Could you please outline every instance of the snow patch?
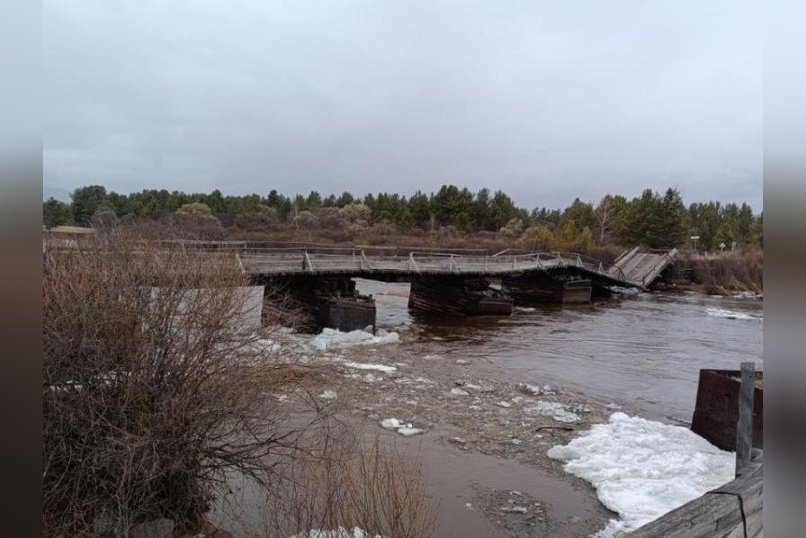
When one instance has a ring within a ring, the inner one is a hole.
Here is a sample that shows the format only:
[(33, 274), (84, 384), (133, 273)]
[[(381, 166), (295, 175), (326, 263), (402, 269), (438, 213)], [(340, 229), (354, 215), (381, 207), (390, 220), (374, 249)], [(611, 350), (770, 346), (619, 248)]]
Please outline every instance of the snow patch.
[(720, 318), (740, 320), (762, 320), (761, 316), (756, 316), (746, 313), (717, 308), (707, 308), (706, 312), (708, 316)]
[(561, 403), (538, 400), (535, 404), (527, 409), (528, 412), (536, 413), (536, 414), (549, 417), (558, 422), (567, 423), (575, 423), (580, 420), (580, 416)]
[(378, 330), (376, 335), (363, 330), (356, 330), (348, 332), (344, 332), (329, 328), (324, 328), (321, 333), (313, 337), (308, 343), (308, 347), (317, 351), (325, 351), (335, 349), (340, 349), (358, 346), (375, 345), (398, 343), (400, 340), (399, 334), (395, 332), (388, 332), (382, 329)]
[(591, 483), (596, 489), (598, 497), (605, 506), (619, 514), (620, 519), (611, 521), (596, 535), (601, 538), (609, 538), (621, 532), (633, 530), (727, 482), (734, 478), (734, 454), (719, 449), (684, 427), (667, 425), (618, 412), (611, 415), (608, 423), (595, 425), (567, 444), (553, 447), (547, 453), (549, 457), (565, 462), (564, 470)]

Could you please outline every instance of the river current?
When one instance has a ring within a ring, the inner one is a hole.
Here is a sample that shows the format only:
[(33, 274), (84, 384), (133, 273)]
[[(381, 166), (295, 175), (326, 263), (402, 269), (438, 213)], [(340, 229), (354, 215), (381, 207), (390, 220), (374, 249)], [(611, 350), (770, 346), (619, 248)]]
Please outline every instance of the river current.
[(678, 422), (690, 422), (695, 402), (699, 369), (704, 368), (737, 369), (742, 361), (754, 361), (760, 370), (763, 364), (762, 351), (763, 305), (761, 300), (743, 295), (724, 297), (690, 293), (645, 293), (586, 305), (531, 309), (517, 308), (511, 317), (451, 318), (419, 318), (407, 309), (408, 285), (358, 280), (358, 290), (376, 297), (378, 327), (388, 330), (403, 330), (405, 347), (410, 355), (440, 352), (487, 363), (522, 382), (536, 384), (557, 384), (620, 404), (647, 418)]

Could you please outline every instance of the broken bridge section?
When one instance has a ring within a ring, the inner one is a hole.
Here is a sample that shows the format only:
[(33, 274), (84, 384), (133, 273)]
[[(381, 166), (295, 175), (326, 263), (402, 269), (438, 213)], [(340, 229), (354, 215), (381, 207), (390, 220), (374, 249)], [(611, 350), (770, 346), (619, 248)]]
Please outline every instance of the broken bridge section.
[(677, 249), (673, 249), (663, 252), (641, 252), (637, 247), (622, 254), (608, 270), (608, 274), (614, 278), (624, 281), (641, 288), (648, 288), (667, 266), (673, 261), (677, 254)]

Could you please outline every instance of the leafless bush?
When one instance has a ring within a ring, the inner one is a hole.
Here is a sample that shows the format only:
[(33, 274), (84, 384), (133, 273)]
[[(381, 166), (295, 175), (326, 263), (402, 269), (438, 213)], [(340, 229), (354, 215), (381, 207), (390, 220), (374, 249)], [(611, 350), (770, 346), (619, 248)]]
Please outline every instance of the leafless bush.
[(705, 293), (723, 294), (736, 291), (744, 291), (763, 292), (763, 252), (759, 250), (743, 253), (733, 253), (712, 257), (693, 256), (681, 259), (681, 265), (693, 268), (693, 279), (695, 283), (701, 285)]
[(325, 437), (320, 436), (308, 458), (295, 460), (284, 476), (286, 486), (278, 490), (280, 494), (269, 496), (270, 516), (266, 531), (271, 536), (307, 536), (317, 534), (311, 531), (359, 527), (369, 536), (379, 535), (394, 538), (419, 538), (431, 535), (436, 516), (436, 506), (430, 503), (426, 495), (418, 459), (405, 454), (391, 443), (384, 443), (377, 434), (367, 447), (355, 440), (347, 430), (328, 429)]
[(124, 240), (117, 232), (88, 239), (80, 250), (47, 248), (44, 255), (43, 306), (44, 523), (46, 536), (96, 533), (104, 529), (126, 536), (137, 523), (160, 517), (172, 518), (181, 532), (196, 531), (224, 474), (233, 470), (269, 485), (277, 462), (295, 455), (300, 428), (290, 429), (277, 412), (266, 375), (255, 375), (267, 351), (258, 333), (241, 331), (244, 313), (243, 276), (228, 253), (209, 254)]

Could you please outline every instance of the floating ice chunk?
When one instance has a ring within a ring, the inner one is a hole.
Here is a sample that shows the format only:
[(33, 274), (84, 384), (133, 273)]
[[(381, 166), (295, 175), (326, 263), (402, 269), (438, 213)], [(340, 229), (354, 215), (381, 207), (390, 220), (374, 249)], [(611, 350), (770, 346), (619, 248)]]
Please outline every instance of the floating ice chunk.
[(706, 312), (708, 316), (720, 318), (740, 320), (747, 320), (758, 321), (762, 320), (762, 316), (757, 316), (746, 313), (717, 308), (707, 308)]
[(640, 290), (636, 288), (616, 286), (610, 286), (609, 288), (612, 292), (623, 295), (638, 295), (640, 292)]
[(524, 312), (531, 312), (536, 310), (536, 308), (532, 307), (516, 307), (518, 306), (514, 307), (514, 310)]
[(570, 410), (570, 409), (561, 403), (538, 400), (535, 404), (527, 409), (528, 412), (532, 412), (542, 416), (546, 416), (551, 418), (556, 421), (566, 423), (577, 423), (580, 419), (579, 415)]
[(389, 418), (381, 421), (380, 423), (383, 428), (388, 429), (396, 429), (404, 426), (398, 419), (394, 418)]
[(754, 292), (750, 291), (743, 291), (732, 295), (733, 298), (748, 299), (756, 299), (760, 296)]
[(526, 514), (528, 510), (526, 507), (515, 505), (509, 506), (504, 506), (500, 508), (501, 511), (507, 513)]
[(541, 394), (542, 390), (540, 386), (536, 385), (528, 384), (519, 384), (518, 387), (521, 392), (532, 395), (537, 395)]
[(548, 451), (549, 457), (566, 462), (564, 470), (589, 482), (596, 488), (598, 497), (605, 506), (619, 514), (620, 520), (612, 520), (598, 533), (598, 537), (610, 537), (619, 532), (632, 530), (732, 480), (734, 476), (734, 455), (719, 449), (684, 427), (667, 425), (618, 412), (612, 414), (608, 423), (596, 425), (564, 446), (555, 446)]
[(437, 354), (428, 354), (424, 356), (423, 355), (423, 359), (428, 360), (444, 360), (445, 358), (444, 356)]
[(469, 396), (469, 392), (459, 388), (453, 388), (450, 390), (450, 394), (456, 396)]
[(324, 351), (341, 348), (347, 348), (356, 346), (375, 345), (397, 343), (400, 341), (399, 334), (395, 332), (388, 332), (382, 329), (378, 330), (376, 335), (363, 330), (356, 330), (348, 332), (344, 332), (329, 328), (324, 328), (321, 333), (313, 337), (307, 344), (309, 348), (319, 351)]
[(381, 426), (386, 429), (395, 430), (401, 435), (408, 436), (419, 434), (424, 432), (425, 430), (413, 427), (413, 425), (409, 423), (404, 423), (395, 418), (388, 418), (380, 421)]
[(495, 405), (505, 408), (509, 408), (511, 407), (511, 403), (504, 401), (495, 402)]
[(457, 364), (462, 365), (467, 365), (471, 364), (471, 361), (463, 359), (458, 359), (454, 362)]
[(327, 400), (333, 400), (337, 398), (337, 394), (335, 391), (331, 390), (326, 390), (321, 394), (320, 393), (319, 398)]
[(343, 363), (346, 367), (363, 370), (372, 370), (379, 371), (385, 373), (391, 373), (396, 371), (398, 369), (396, 367), (387, 365), (370, 363), (359, 363), (357, 362), (347, 361)]

